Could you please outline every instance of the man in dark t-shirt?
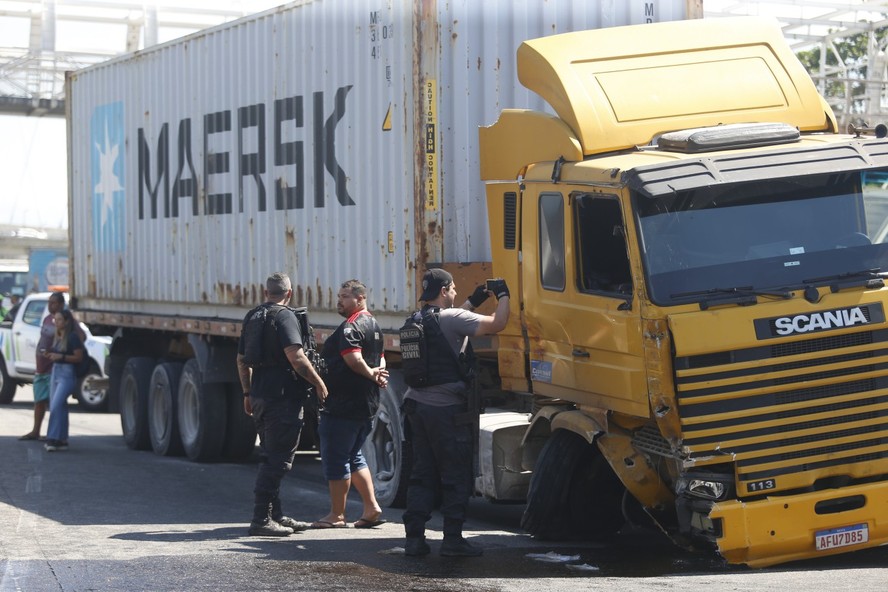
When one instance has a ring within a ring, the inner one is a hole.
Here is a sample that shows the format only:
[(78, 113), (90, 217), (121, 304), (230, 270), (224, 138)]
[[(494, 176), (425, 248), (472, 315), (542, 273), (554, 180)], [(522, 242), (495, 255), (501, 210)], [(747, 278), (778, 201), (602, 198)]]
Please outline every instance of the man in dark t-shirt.
[(375, 497), (371, 474), (361, 449), (371, 429), (371, 422), (379, 407), (379, 388), (386, 386), (388, 373), (385, 367), (382, 332), (372, 315), (367, 310), (365, 285), (354, 279), (343, 283), (338, 294), (337, 311), (346, 319), (325, 342), (322, 353), (327, 369), (325, 380), (330, 391), (320, 415), (319, 432), (323, 469), (328, 482), (331, 499), (331, 508), (328, 514), (313, 524), (312, 528), (335, 528), (347, 526), (345, 515), (347, 494), (353, 483), (363, 502), (363, 515), (353, 524), (357, 528), (370, 528), (382, 524), (382, 511)]
[[(303, 339), (295, 313), (288, 306), (292, 296), (291, 282), (286, 274), (276, 272), (267, 277), (265, 293), (266, 321), (263, 328), (263, 359), (261, 364), (252, 368), (246, 364), (244, 331), (238, 345), (237, 367), (244, 397), (244, 411), (253, 418), (264, 454), (255, 483), (254, 494), (254, 514), (248, 533), (257, 536), (285, 536), (309, 527), (310, 523), (298, 521), (283, 515), (279, 493), (282, 478), (291, 469), (302, 427), (303, 407), (310, 385), (315, 388), (320, 402), (326, 398), (327, 388), (303, 350)], [(243, 325), (257, 312), (258, 307), (248, 312)], [(267, 344), (269, 351), (264, 351)]]

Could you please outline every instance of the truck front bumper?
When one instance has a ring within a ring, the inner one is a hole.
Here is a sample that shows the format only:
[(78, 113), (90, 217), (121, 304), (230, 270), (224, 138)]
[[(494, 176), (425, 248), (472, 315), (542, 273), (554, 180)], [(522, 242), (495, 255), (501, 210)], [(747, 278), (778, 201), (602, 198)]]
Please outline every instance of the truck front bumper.
[[(721, 520), (721, 536), (716, 540), (720, 554), (731, 563), (742, 563), (754, 567), (765, 567), (780, 563), (848, 552), (888, 544), (888, 482), (877, 482), (837, 489), (832, 489), (783, 497), (775, 497), (753, 502), (732, 501), (716, 504), (710, 513), (712, 520)], [(818, 550), (816, 546), (816, 535), (820, 532), (866, 524), (868, 540), (850, 545)]]

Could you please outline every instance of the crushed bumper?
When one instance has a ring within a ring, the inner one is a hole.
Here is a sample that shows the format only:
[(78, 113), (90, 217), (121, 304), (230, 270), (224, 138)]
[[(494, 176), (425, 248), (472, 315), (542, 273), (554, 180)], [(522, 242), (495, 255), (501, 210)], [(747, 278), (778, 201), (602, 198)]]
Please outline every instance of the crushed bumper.
[[(832, 489), (783, 497), (775, 497), (753, 502), (732, 501), (716, 504), (709, 515), (714, 520), (721, 520), (721, 536), (716, 540), (720, 554), (731, 563), (742, 563), (754, 567), (764, 567), (780, 563), (848, 552), (888, 544), (888, 482), (877, 482), (837, 489)], [(868, 542), (817, 551), (814, 536), (818, 532), (866, 523), (868, 531)], [(831, 508), (830, 513), (823, 513), (823, 508)]]

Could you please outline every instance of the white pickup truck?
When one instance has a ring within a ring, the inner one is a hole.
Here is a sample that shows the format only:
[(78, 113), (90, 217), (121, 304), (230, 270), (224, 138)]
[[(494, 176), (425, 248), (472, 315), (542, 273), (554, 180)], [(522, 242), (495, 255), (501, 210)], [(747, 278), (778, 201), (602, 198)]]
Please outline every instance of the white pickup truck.
[[(7, 404), (13, 401), (18, 385), (33, 383), (36, 366), (36, 351), (43, 319), (48, 315), (47, 305), (50, 292), (28, 294), (13, 315), (0, 323), (0, 404)], [(85, 325), (80, 323), (86, 335), (86, 352), (91, 361), (90, 370), (87, 375), (81, 378), (76, 392), (72, 393), (83, 407), (91, 411), (104, 411), (107, 406), (108, 381), (104, 371), (105, 358), (113, 338), (104, 336), (93, 336)]]

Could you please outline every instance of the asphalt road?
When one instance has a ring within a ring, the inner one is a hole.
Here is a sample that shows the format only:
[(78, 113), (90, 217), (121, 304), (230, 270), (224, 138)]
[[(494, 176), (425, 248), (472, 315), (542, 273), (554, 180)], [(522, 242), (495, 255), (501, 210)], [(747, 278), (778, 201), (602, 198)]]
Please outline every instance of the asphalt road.
[[(466, 535), (486, 549), (482, 558), (446, 559), (435, 554), (441, 526), (438, 516), (429, 524), (433, 554), (424, 558), (404, 557), (400, 510), (386, 509), (388, 523), (374, 529), (311, 530), (279, 540), (246, 536), (256, 464), (201, 464), (126, 449), (117, 416), (79, 412), (72, 402), (70, 451), (47, 453), (39, 442), (19, 442), (17, 437), (29, 430), (32, 418), (30, 389), (21, 387), (13, 404), (0, 407), (0, 592), (178, 590), (472, 591), (637, 590), (775, 590), (884, 590), (888, 579), (888, 551), (879, 549), (758, 571), (726, 565), (713, 556), (685, 554), (656, 532), (629, 530), (610, 543), (555, 544), (538, 542), (521, 533), (518, 524), (522, 508), (473, 500)], [(281, 491), (285, 512), (298, 519), (313, 520), (327, 513), (328, 498), (317, 455), (301, 452)], [(576, 558), (566, 562), (547, 563), (526, 555), (551, 553)], [(359, 518), (360, 505), (356, 498), (349, 504), (349, 518)]]

